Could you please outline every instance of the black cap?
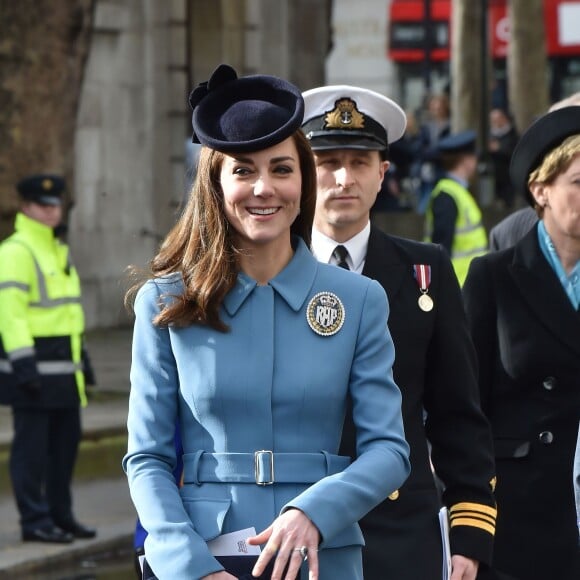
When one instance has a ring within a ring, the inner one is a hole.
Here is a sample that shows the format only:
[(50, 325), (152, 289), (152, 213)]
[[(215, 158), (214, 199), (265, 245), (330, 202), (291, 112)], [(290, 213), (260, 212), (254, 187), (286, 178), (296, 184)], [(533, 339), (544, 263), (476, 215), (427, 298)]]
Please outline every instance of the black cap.
[(345, 85), (332, 85), (315, 88), (304, 92), (305, 108), (304, 122), (302, 129), (309, 141), (313, 150), (351, 149), (364, 150), (387, 150), (388, 144), (401, 138), (406, 126), (406, 117), (404, 111), (392, 100), (374, 91), (360, 87)]
[(305, 104), (298, 88), (286, 81), (277, 77), (264, 75), (254, 75), (238, 78), (234, 69), (228, 65), (221, 64), (213, 73), (209, 80), (197, 86), (190, 95), (189, 102), (192, 109), (193, 142), (198, 143), (223, 152), (251, 152), (267, 148), (279, 143), (293, 134), (301, 126)]
[(477, 136), (474, 130), (467, 130), (452, 134), (451, 134), (439, 140), (436, 146), (437, 151), (440, 155), (463, 153), (472, 154), (476, 154), (476, 144)]
[(523, 193), (531, 206), (536, 203), (527, 186), (529, 175), (540, 166), (544, 158), (549, 152), (557, 147), (567, 138), (573, 135), (580, 134), (580, 106), (570, 106), (554, 110), (544, 115), (535, 121), (523, 134), (513, 152), (510, 165), (510, 176), (515, 190), (519, 193)]
[(64, 178), (58, 175), (46, 174), (37, 174), (22, 179), (16, 186), (21, 199), (43, 205), (52, 205), (57, 206), (62, 204), (62, 199), (66, 184)]

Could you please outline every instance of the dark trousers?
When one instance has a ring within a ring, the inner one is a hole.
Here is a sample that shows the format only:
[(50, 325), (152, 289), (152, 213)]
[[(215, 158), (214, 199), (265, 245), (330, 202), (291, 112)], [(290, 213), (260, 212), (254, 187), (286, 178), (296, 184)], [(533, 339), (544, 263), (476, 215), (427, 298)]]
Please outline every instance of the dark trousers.
[(80, 413), (79, 407), (50, 409), (33, 409), (13, 408), (13, 416), (14, 438), (12, 442), (10, 461), (10, 474), (15, 497), (20, 516), (20, 523), (23, 531), (31, 531), (37, 528), (71, 521), (73, 517), (72, 511), (71, 482), (81, 434)]

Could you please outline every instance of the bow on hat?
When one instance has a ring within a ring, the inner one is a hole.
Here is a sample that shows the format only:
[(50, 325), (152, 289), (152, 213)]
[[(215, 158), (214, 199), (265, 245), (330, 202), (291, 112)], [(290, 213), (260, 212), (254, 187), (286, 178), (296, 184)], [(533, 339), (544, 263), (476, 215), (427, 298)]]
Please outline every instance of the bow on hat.
[[(229, 82), (237, 80), (238, 77), (236, 72), (231, 66), (224, 64), (220, 64), (215, 70), (209, 80), (198, 84), (196, 88), (192, 90), (189, 96), (189, 104), (193, 112), (203, 99), (213, 90)], [(194, 131), (192, 135), (192, 142), (196, 143), (200, 143), (196, 136)]]
[(189, 101), (192, 111), (193, 142), (223, 152), (248, 152), (261, 150), (278, 144), (298, 130), (302, 122), (304, 110), (304, 102), (299, 89), (291, 83), (278, 77), (266, 75), (254, 75), (238, 77), (234, 69), (228, 65), (222, 64), (216, 68), (208, 81), (197, 86), (190, 96)]

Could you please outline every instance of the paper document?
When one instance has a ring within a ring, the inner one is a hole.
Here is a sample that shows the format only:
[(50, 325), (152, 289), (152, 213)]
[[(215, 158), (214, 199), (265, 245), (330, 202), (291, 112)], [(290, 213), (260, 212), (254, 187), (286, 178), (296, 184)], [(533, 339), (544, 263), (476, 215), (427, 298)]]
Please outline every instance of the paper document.
[(221, 535), (206, 543), (213, 556), (243, 556), (260, 555), (261, 551), (259, 546), (249, 545), (246, 541), (247, 537), (255, 536), (256, 532), (254, 527), (250, 527), (245, 529)]
[(449, 580), (451, 573), (451, 557), (449, 533), (449, 524), (448, 509), (444, 505), (439, 512), (439, 520), (442, 542), (443, 552), (442, 556), (443, 563), (442, 576), (442, 580)]

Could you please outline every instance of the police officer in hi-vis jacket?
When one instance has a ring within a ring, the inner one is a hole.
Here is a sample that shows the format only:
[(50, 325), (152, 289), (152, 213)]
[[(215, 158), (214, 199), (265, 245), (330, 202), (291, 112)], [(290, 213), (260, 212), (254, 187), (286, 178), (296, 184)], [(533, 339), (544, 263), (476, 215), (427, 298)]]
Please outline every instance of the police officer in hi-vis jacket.
[(70, 258), (69, 249), (55, 234), (55, 228), (61, 224), (65, 181), (59, 176), (45, 174), (27, 177), (17, 184), (21, 205), (15, 221), (15, 232), (0, 245), (0, 403), (12, 406), (14, 435), (10, 459), (10, 474), (20, 517), (22, 540), (55, 543), (70, 543), (76, 538), (93, 538), (97, 532), (79, 523), (72, 514), (71, 481), (81, 434), (80, 406), (86, 404), (85, 382), (94, 385), (94, 377), (83, 344), (84, 319), (79, 278)]

